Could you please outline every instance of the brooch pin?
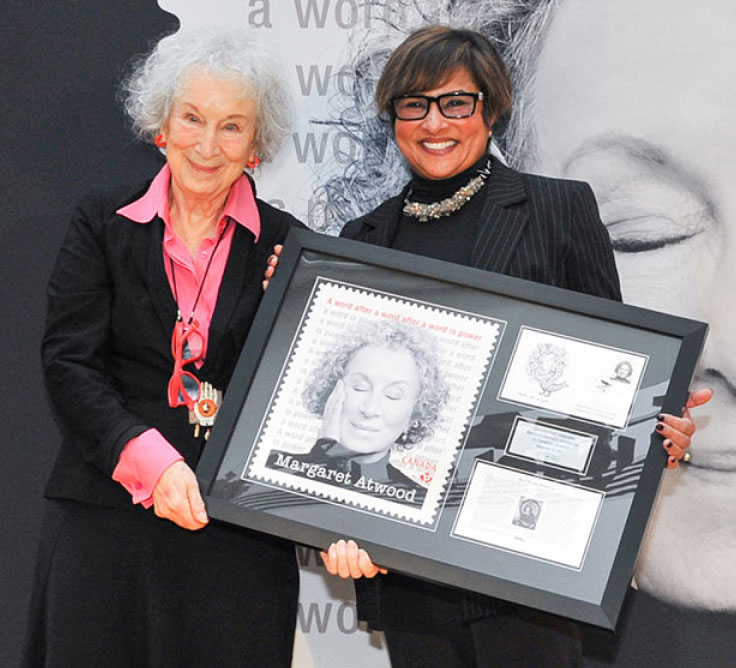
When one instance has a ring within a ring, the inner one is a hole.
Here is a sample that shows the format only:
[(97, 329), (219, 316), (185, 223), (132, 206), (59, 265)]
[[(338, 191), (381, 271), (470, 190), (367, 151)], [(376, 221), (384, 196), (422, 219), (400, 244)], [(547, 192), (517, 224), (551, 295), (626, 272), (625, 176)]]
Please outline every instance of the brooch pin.
[(189, 423), (194, 425), (194, 437), (199, 438), (201, 429), (205, 428), (204, 439), (208, 439), (222, 400), (222, 392), (214, 387), (208, 382), (204, 381), (201, 385), (199, 397), (194, 403), (193, 407), (189, 410)]

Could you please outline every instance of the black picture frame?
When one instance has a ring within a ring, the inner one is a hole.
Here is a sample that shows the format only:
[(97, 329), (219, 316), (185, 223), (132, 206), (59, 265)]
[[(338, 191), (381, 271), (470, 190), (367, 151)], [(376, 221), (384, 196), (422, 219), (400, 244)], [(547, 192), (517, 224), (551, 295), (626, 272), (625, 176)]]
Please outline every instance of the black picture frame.
[[(708, 331), (704, 323), (492, 273), (302, 230), (292, 230), (247, 340), (196, 473), (211, 517), (323, 549), (338, 538), (353, 538), (382, 566), (430, 580), (483, 593), (610, 629), (615, 628), (667, 458), (654, 427), (659, 412), (680, 414)], [(391, 476), (382, 482), (333, 458), (318, 460), (318, 441), (328, 453), (341, 449), (334, 439), (319, 439), (327, 421), (301, 407), (306, 384), (327, 376), (316, 367), (356, 332), (366, 332), (393, 318), (412, 331), (433, 329), (436, 365), (450, 381), (431, 442), (393, 448)]]

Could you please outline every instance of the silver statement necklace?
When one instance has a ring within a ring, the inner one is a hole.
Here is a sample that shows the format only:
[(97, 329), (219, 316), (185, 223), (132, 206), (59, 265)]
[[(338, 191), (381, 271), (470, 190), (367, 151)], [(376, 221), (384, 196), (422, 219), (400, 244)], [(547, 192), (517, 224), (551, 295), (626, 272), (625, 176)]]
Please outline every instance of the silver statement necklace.
[(438, 202), (429, 203), (415, 202), (410, 200), (412, 193), (411, 189), (404, 200), (403, 213), (408, 216), (416, 217), (421, 223), (447, 216), (461, 209), (480, 190), (491, 173), (492, 163), (490, 158), (485, 166), (478, 170), (478, 175), (474, 177), (449, 197)]

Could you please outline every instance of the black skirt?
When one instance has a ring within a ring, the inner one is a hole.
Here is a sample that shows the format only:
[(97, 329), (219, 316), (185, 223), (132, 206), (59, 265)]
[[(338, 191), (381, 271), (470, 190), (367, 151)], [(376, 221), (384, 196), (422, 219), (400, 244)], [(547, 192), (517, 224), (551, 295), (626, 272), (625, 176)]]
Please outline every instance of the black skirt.
[(99, 668), (219, 668), (253, 666), (290, 667), (298, 593), (298, 574), (293, 545), (262, 534), (214, 522), (200, 531), (190, 532), (139, 508), (124, 510), (53, 498), (48, 503), (35, 578), (23, 668), (70, 668), (75, 665)]

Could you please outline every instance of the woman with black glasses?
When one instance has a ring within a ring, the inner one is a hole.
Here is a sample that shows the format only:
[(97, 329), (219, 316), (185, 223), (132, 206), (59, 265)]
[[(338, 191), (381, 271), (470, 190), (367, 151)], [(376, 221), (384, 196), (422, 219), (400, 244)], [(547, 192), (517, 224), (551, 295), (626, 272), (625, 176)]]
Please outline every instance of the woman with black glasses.
[[(504, 65), (490, 43), (479, 33), (433, 25), (413, 33), (391, 54), (378, 84), (375, 101), (392, 127), (397, 145), (412, 171), (411, 179), (400, 194), (344, 227), (341, 236), (620, 301), (619, 282), (608, 234), (600, 219), (591, 187), (582, 182), (553, 179), (513, 171), (488, 153), (494, 125), (511, 111), (511, 86)], [(369, 555), (352, 541), (338, 541), (322, 556), (330, 573), (356, 578), (359, 612), (371, 628), (384, 630), (394, 668), (557, 667), (582, 665), (579, 631), (574, 623), (552, 615), (385, 571), (374, 565)], [(673, 468), (685, 454), (695, 427), (687, 412), (681, 418), (664, 414), (657, 427)], [(690, 406), (709, 400), (709, 390), (691, 396)]]

